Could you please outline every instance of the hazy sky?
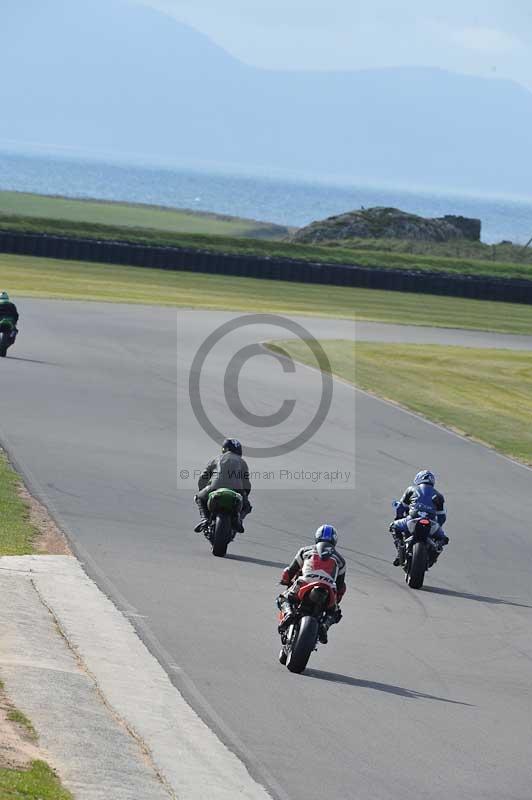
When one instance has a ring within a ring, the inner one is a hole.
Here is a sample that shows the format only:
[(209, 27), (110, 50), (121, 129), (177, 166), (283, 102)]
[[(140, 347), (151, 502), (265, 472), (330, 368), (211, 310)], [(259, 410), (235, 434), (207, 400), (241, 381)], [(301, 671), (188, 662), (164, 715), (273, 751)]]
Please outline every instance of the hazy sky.
[(146, 5), (161, 9), (200, 30), (241, 60), (261, 67), (305, 69), (352, 69), (396, 65), (434, 66), (481, 75), (511, 77), (532, 89), (532, 0), (437, 0), (272, 0), (135, 0)]

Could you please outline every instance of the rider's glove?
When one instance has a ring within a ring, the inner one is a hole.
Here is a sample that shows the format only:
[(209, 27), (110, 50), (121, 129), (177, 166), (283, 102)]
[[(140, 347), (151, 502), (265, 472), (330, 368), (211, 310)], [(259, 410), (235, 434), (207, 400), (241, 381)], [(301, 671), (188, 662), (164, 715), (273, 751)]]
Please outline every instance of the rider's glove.
[(395, 530), (395, 522), (391, 522), (389, 526), (389, 532), (393, 533)]
[(283, 571), (280, 582), (282, 585), (289, 586), (291, 582), (288, 568), (287, 568), (283, 570)]

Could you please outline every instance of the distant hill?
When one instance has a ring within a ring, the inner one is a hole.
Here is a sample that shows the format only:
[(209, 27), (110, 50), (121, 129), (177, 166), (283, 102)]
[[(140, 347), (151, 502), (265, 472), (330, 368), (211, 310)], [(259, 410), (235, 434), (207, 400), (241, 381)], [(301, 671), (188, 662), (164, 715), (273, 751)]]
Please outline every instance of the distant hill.
[(398, 239), (431, 242), (448, 242), (462, 240), (480, 242), (481, 220), (452, 215), (447, 215), (441, 218), (427, 218), (390, 207), (374, 207), (365, 209), (356, 210), (311, 223), (299, 229), (293, 234), (292, 239), (295, 243), (317, 244), (367, 238), (378, 239)]
[(532, 93), (510, 81), (469, 77), (432, 69), (402, 68), (339, 73), (281, 72), (256, 69), (242, 64), (199, 33), (159, 12), (113, 0), (3, 0), (0, 9), (0, 139), (79, 148), (89, 151), (151, 155), (185, 164), (203, 161), (304, 173), (319, 176), (342, 176), (365, 182), (498, 193), (531, 194), (532, 162), (528, 153), (532, 124)]

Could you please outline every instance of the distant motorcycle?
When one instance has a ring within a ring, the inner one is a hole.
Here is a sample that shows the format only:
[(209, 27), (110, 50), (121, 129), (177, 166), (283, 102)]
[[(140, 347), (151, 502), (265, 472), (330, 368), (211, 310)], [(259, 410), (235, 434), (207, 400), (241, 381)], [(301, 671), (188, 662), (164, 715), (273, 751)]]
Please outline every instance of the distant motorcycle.
[(213, 556), (223, 557), (226, 555), (228, 545), (236, 536), (236, 525), (242, 506), (242, 496), (238, 493), (229, 489), (222, 488), (211, 492), (208, 497), (207, 506), (210, 515), (203, 533), (210, 542), (212, 547)]
[(288, 668), (292, 673), (302, 673), (307, 666), (311, 653), (317, 649), (319, 628), (325, 617), (327, 610), (335, 607), (337, 600), (336, 586), (330, 577), (321, 573), (305, 576), (306, 582), (299, 588), (294, 606), (294, 618), (285, 630), (281, 630), (281, 650), (279, 656), (280, 663)]
[[(435, 510), (424, 506), (418, 505), (411, 508), (406, 519), (408, 534), (403, 536), (404, 544), (402, 555), (406, 582), (413, 590), (422, 588), (426, 571), (436, 562), (440, 550), (433, 537), (440, 528)], [(396, 509), (399, 504), (395, 499), (392, 504)]]
[(12, 320), (8, 318), (0, 319), (0, 357), (6, 357), (8, 348), (14, 343), (16, 336), (16, 328)]

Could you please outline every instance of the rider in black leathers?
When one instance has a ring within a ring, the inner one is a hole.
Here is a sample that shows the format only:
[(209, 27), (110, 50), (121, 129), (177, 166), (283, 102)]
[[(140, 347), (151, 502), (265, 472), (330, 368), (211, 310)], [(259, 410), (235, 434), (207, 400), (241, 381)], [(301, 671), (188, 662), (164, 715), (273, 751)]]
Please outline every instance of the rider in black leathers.
[(397, 552), (397, 556), (393, 563), (395, 567), (403, 564), (404, 550), (404, 535), (406, 531), (406, 518), (409, 513), (410, 509), (418, 506), (433, 509), (435, 513), (435, 520), (440, 526), (439, 530), (432, 534), (432, 538), (437, 542), (439, 550), (434, 560), (439, 556), (444, 546), (448, 544), (449, 539), (445, 534), (442, 527), (446, 520), (445, 499), (443, 495), (435, 489), (435, 475), (429, 470), (422, 470), (416, 474), (412, 485), (405, 490), (396, 508), (395, 520), (390, 525), (389, 529), (393, 536)]
[(12, 341), (14, 341), (18, 332), (17, 325), (19, 318), (19, 314), (16, 305), (10, 301), (9, 295), (5, 290), (0, 293), (0, 319), (8, 319), (12, 321), (14, 327), (13, 332)]
[(198, 492), (195, 498), (201, 517), (199, 524), (193, 529), (198, 533), (203, 531), (209, 518), (207, 505), (209, 493), (221, 488), (230, 489), (242, 495), (242, 507), (236, 519), (236, 531), (245, 532), (241, 521), (252, 509), (248, 499), (251, 490), (250, 475), (248, 465), (242, 457), (242, 444), (236, 439), (226, 439), (222, 446), (222, 454), (211, 460), (203, 471), (198, 481)]

